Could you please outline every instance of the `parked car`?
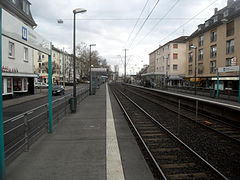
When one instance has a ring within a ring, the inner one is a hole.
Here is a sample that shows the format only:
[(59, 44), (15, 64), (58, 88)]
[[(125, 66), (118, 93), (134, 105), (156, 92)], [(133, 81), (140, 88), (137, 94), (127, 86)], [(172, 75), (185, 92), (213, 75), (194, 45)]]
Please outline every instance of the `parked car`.
[(56, 85), (52, 87), (52, 95), (63, 95), (65, 92), (65, 90), (63, 86), (61, 85)]
[(48, 88), (48, 84), (43, 82), (35, 82), (34, 85), (35, 88)]

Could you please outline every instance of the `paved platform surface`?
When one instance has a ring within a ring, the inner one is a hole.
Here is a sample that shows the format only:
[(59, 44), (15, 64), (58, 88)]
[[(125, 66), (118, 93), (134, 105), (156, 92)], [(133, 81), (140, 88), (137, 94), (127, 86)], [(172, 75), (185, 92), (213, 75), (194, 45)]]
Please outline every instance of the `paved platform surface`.
[[(110, 100), (106, 99), (106, 86), (102, 85), (100, 89), (96, 91), (96, 95), (88, 97), (78, 105), (77, 112), (66, 117), (55, 126), (53, 134), (45, 134), (31, 147), (29, 152), (25, 152), (12, 162), (6, 169), (6, 176), (7, 180), (82, 180), (99, 180), (110, 179), (115, 180), (119, 179), (140, 180), (149, 180), (153, 179), (152, 175), (125, 120), (115, 100), (110, 93)], [(122, 164), (116, 163), (115, 157), (109, 156), (117, 153), (115, 148), (119, 148), (119, 159), (117, 159)], [(111, 149), (107, 149), (109, 141), (118, 143), (113, 146), (110, 145)], [(118, 174), (121, 167), (123, 171), (121, 176), (113, 176)], [(109, 123), (114, 126), (114, 129), (106, 129), (113, 126), (105, 125)], [(116, 134), (116, 140), (111, 134)], [(107, 141), (106, 131), (109, 132)], [(110, 106), (106, 103), (111, 102)], [(108, 111), (112, 108), (112, 112)], [(109, 169), (109, 167), (115, 167)]]

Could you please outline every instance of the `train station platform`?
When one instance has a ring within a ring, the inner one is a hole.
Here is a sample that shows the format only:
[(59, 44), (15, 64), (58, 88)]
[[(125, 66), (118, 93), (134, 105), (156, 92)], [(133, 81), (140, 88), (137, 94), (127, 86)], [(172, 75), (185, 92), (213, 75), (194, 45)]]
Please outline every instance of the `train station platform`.
[(79, 180), (111, 180), (120, 180), (124, 179), (135, 180), (149, 180), (154, 179), (150, 170), (131, 132), (118, 104), (105, 83), (97, 90), (96, 95), (89, 96), (78, 105), (77, 112), (68, 116), (63, 118), (54, 128), (53, 134), (45, 134), (36, 142), (31, 146), (29, 151), (22, 154), (6, 167), (6, 180)]

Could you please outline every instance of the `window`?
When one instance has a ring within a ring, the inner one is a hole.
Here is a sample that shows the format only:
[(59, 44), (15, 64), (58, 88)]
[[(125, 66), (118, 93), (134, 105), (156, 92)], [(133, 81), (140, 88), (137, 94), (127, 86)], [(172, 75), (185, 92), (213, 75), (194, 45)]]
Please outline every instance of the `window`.
[(11, 93), (12, 91), (12, 79), (11, 78), (7, 78), (7, 93)]
[(189, 62), (192, 62), (193, 60), (193, 53), (191, 53), (193, 52), (189, 53)]
[(228, 10), (226, 10), (225, 12), (224, 10), (223, 17), (227, 17), (229, 13), (228, 14)]
[(226, 61), (226, 66), (232, 66), (232, 58), (227, 58)]
[(216, 73), (216, 61), (210, 61), (210, 73)]
[(178, 59), (178, 54), (177, 53), (173, 53), (173, 59)]
[(10, 57), (14, 58), (15, 54), (15, 48), (14, 43), (10, 42), (9, 42), (9, 57)]
[(23, 0), (22, 6), (22, 10), (28, 15), (29, 15), (29, 3), (25, 0)]
[(209, 21), (206, 21), (205, 23), (205, 27), (208, 27), (209, 25)]
[(214, 23), (218, 21), (218, 16), (214, 16), (213, 19), (213, 21)]
[(199, 46), (203, 46), (203, 35), (202, 35), (200, 36), (199, 37)]
[(211, 46), (210, 55), (211, 58), (213, 58), (217, 56), (217, 49), (216, 44), (215, 46)]
[(178, 70), (178, 65), (177, 64), (173, 64), (173, 70)]
[(234, 35), (234, 21), (230, 21), (232, 22), (227, 23), (226, 29), (227, 27), (226, 32), (227, 34), (225, 35), (230, 36)]
[(210, 38), (211, 42), (215, 42), (217, 39), (217, 34), (216, 30), (215, 30), (211, 32), (211, 37)]
[(170, 49), (170, 43), (168, 46), (168, 49)]
[(229, 54), (234, 53), (234, 39), (227, 41), (226, 44), (226, 53)]
[(189, 42), (189, 50), (193, 49), (191, 48), (193, 45), (193, 43), (191, 42)]
[(200, 49), (198, 53), (199, 57), (198, 56), (199, 59), (197, 60), (203, 60), (203, 49)]
[(24, 61), (28, 61), (28, 48), (24, 47)]
[(192, 75), (193, 71), (192, 70), (192, 65), (189, 65), (188, 68), (188, 75)]
[(27, 80), (28, 79), (24, 78), (24, 91), (28, 90), (27, 89)]
[(22, 79), (21, 78), (18, 78), (14, 79), (14, 84), (13, 85), (14, 91), (22, 91)]
[(198, 74), (203, 74), (203, 63), (199, 63), (198, 66)]
[(173, 48), (178, 48), (178, 44), (173, 44)]
[(44, 55), (42, 55), (42, 58), (44, 58)]

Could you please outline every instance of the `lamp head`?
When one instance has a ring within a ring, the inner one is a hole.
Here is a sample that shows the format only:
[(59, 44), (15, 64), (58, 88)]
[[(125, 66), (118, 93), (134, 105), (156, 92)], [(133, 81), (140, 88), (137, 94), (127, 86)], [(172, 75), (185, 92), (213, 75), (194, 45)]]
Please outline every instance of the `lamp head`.
[(61, 19), (59, 19), (57, 20), (58, 24), (63, 24), (63, 20)]
[(96, 46), (96, 44), (90, 44), (90, 46)]
[(88, 11), (82, 8), (76, 8), (78, 9), (74, 9), (73, 12), (74, 14), (81, 13), (86, 13), (84, 12)]

